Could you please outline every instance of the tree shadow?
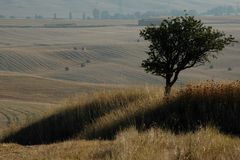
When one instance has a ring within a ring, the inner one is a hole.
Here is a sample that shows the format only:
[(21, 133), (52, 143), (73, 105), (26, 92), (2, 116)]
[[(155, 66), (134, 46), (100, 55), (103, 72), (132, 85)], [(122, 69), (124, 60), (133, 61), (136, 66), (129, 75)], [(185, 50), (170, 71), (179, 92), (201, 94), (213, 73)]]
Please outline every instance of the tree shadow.
[(131, 103), (138, 99), (140, 95), (128, 95), (128, 96), (121, 94), (115, 94), (111, 98), (103, 96), (99, 99), (94, 100), (82, 106), (71, 107), (70, 109), (66, 109), (58, 112), (50, 116), (40, 120), (25, 127), (5, 137), (0, 141), (3, 143), (15, 143), (23, 145), (32, 145), (49, 144), (66, 140), (71, 139), (77, 136), (83, 130), (85, 126), (92, 123), (96, 119), (106, 114), (111, 112), (112, 110), (120, 108), (125, 106), (129, 103)]
[(102, 139), (113, 140), (119, 132), (132, 126), (136, 126), (139, 131), (145, 131), (153, 127), (158, 127), (164, 130), (170, 131), (176, 134), (179, 134), (197, 131), (200, 128), (210, 126), (217, 128), (222, 133), (236, 136), (240, 136), (240, 100), (235, 99), (235, 100), (227, 98), (213, 97), (207, 97), (199, 98), (198, 96), (194, 96), (190, 97), (184, 95), (175, 98), (171, 100), (167, 100), (164, 104), (160, 104), (150, 109), (145, 112), (139, 112), (127, 118), (118, 120), (118, 121), (110, 126), (93, 131), (91, 134), (85, 135), (87, 139), (91, 140), (96, 139)]
[[(232, 92), (231, 88), (226, 88), (231, 92), (223, 94), (220, 91), (217, 95), (214, 89), (210, 95), (205, 95), (205, 88), (201, 94), (189, 94), (184, 93), (172, 98), (166, 99), (162, 102), (153, 106), (146, 111), (142, 112), (141, 110), (134, 114), (130, 114), (126, 117), (120, 117), (117, 121), (93, 130), (80, 138), (91, 140), (100, 139), (113, 140), (119, 132), (132, 126), (136, 126), (139, 131), (145, 131), (152, 127), (158, 127), (171, 132), (178, 134), (192, 132), (194, 132), (202, 127), (209, 126), (209, 125), (218, 128), (223, 133), (238, 136), (240, 135), (240, 97), (239, 92)], [(87, 126), (94, 123), (99, 118), (119, 108), (124, 107), (137, 100), (145, 97), (134, 96), (127, 98), (123, 96), (117, 96), (112, 99), (102, 99), (101, 101), (95, 100), (83, 106), (76, 107), (53, 115), (38, 122), (32, 124), (4, 138), (1, 142), (12, 143), (16, 143), (24, 145), (33, 145), (53, 143), (70, 139), (75, 137), (84, 132)]]

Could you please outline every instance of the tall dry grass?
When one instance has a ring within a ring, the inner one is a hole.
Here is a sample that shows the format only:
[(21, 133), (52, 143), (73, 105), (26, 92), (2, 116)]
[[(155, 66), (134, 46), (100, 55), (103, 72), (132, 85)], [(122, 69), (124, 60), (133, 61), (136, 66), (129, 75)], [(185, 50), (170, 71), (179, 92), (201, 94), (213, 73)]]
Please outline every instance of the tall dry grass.
[(214, 160), (218, 159), (225, 160), (234, 160), (239, 159), (240, 155), (240, 139), (220, 134), (218, 130), (211, 128), (203, 128), (195, 133), (190, 133), (182, 135), (175, 135), (169, 132), (164, 131), (159, 129), (152, 129), (148, 131), (143, 133), (139, 133), (135, 128), (131, 128), (117, 136), (116, 141), (114, 141), (114, 145), (112, 145), (111, 154), (106, 155), (106, 159), (119, 160), (179, 160)]
[(179, 91), (179, 93), (166, 101), (165, 104), (160, 107), (158, 107), (153, 111), (147, 112), (145, 115), (146, 120), (146, 124), (151, 124), (154, 120), (158, 125), (176, 132), (182, 132), (193, 131), (197, 129), (202, 126), (210, 124), (218, 128), (222, 131), (231, 134), (235, 134), (239, 135), (240, 131), (240, 127), (239, 123), (240, 119), (240, 81), (221, 83), (216, 82), (212, 81), (207, 81), (209, 82), (196, 85), (189, 85), (184, 89)]
[(198, 132), (192, 133), (176, 135), (157, 128), (153, 128), (145, 132), (140, 132), (134, 127), (131, 128), (119, 133), (116, 137), (116, 141), (90, 141), (76, 140), (53, 144), (47, 145), (41, 145), (26, 147), (13, 144), (0, 144), (0, 159), (9, 160), (30, 160), (34, 159), (43, 160), (93, 160), (219, 160), (237, 160), (240, 156), (240, 139), (235, 137), (227, 136), (222, 134), (216, 129), (209, 127), (200, 129)]
[(130, 90), (126, 89), (121, 90), (123, 91), (115, 92), (104, 92), (86, 95), (76, 98), (69, 99), (59, 111), (52, 113), (40, 120), (26, 125), (18, 130), (8, 134), (3, 138), (3, 142), (12, 142), (21, 144), (26, 145), (47, 144), (74, 138), (81, 132), (83, 131), (86, 126), (92, 123), (97, 119), (117, 109), (123, 108), (132, 103), (140, 99), (144, 99), (149, 96), (149, 93), (144, 90), (140, 89), (134, 89)]
[(224, 83), (210, 82), (194, 85), (189, 85), (179, 91), (171, 97), (165, 98), (161, 89), (157, 88), (150, 88), (116, 91), (112, 92), (97, 94), (78, 99), (73, 99), (60, 111), (51, 115), (48, 117), (32, 124), (8, 135), (1, 141), (6, 142), (12, 142), (26, 145), (33, 144), (46, 144), (76, 138), (92, 140), (97, 139), (114, 139), (118, 133), (127, 128), (134, 126), (140, 131), (144, 131), (153, 127), (161, 128), (163, 130), (173, 132), (179, 134), (196, 132), (200, 128), (210, 125), (220, 130), (221, 132), (233, 135), (240, 135), (240, 81)]
[(210, 82), (194, 85), (189, 85), (171, 97), (165, 98), (158, 96), (150, 96), (143, 100), (138, 101), (134, 104), (131, 104), (124, 108), (116, 110), (99, 118), (93, 123), (87, 126), (81, 136), (88, 139), (113, 139), (119, 131), (130, 126), (136, 126), (138, 130), (145, 130), (154, 126), (177, 133), (183, 133), (195, 131), (202, 127), (206, 126), (210, 124), (224, 132), (228, 134), (240, 135), (240, 127), (239, 123), (240, 119), (240, 83), (239, 81), (227, 83), (220, 83), (209, 81)]

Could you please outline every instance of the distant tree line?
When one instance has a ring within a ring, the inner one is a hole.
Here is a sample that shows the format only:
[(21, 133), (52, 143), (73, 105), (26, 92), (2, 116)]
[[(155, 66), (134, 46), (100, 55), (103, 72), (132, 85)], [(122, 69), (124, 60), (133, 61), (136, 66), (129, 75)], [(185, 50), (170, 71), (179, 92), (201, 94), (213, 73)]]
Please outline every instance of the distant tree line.
[[(198, 11), (194, 10), (189, 10), (187, 11), (174, 9), (167, 12), (148, 11), (144, 12), (127, 13), (123, 12), (119, 13), (113, 13), (106, 10), (100, 11), (100, 10), (96, 8), (92, 10), (92, 14), (87, 15), (84, 11), (81, 18), (84, 19), (143, 19), (155, 17), (166, 16), (184, 16), (186, 13), (191, 16), (203, 16), (208, 15), (215, 16), (234, 15), (240, 15), (240, 7), (238, 6), (232, 6), (228, 5), (230, 6), (220, 6), (210, 9), (205, 12), (199, 13)], [(27, 19), (42, 19), (46, 18), (41, 15), (37, 14), (36, 13), (33, 17), (29, 16), (25, 17)], [(6, 18), (14, 19), (19, 17), (11, 16), (0, 15), (0, 19), (8, 19)], [(73, 17), (72, 12), (69, 12), (68, 18), (73, 20)], [(57, 13), (54, 13), (52, 17), (53, 19), (57, 19)]]
[(205, 15), (210, 15), (217, 16), (232, 15), (236, 15), (240, 14), (240, 10), (239, 6), (235, 7), (231, 6), (219, 6), (215, 8), (213, 8), (202, 14)]
[[(167, 13), (161, 12), (152, 11), (142, 12), (136, 12), (131, 14), (129, 13), (110, 13), (109, 11), (103, 10), (105, 11), (100, 11), (100, 10), (95, 8), (92, 12), (93, 17), (91, 18), (96, 19), (139, 19), (155, 17), (164, 16), (179, 16), (184, 15), (187, 13), (183, 10), (173, 10)], [(187, 12), (189, 13), (187, 14), (192, 15), (198, 15), (197, 11), (193, 10), (191, 10)]]
[(0, 15), (0, 19), (9, 19), (7, 18), (11, 19), (15, 19), (17, 17), (13, 16), (9, 16), (9, 17), (2, 15)]
[(205, 12), (199, 13), (198, 11), (194, 10), (179, 10), (175, 9), (168, 12), (158, 12), (154, 11), (140, 12), (136, 12), (131, 14), (127, 13), (114, 13), (112, 14), (108, 11), (100, 11), (100, 10), (95, 8), (93, 11), (93, 19), (140, 19), (156, 17), (163, 16), (184, 16), (187, 12), (187, 15), (194, 16), (199, 16), (210, 15), (214, 16), (233, 15), (240, 15), (240, 7), (230, 6), (218, 6), (218, 7), (210, 9)]
[(43, 16), (36, 14), (35, 15), (35, 19), (43, 19)]

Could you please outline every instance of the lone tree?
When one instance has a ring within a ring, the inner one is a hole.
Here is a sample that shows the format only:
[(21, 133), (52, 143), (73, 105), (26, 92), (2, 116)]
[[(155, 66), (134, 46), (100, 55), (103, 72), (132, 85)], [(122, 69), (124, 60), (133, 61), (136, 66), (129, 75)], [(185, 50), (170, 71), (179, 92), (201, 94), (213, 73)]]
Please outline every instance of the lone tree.
[(225, 46), (235, 42), (235, 38), (231, 35), (226, 35), (224, 32), (214, 29), (210, 26), (205, 26), (200, 20), (196, 20), (193, 16), (184, 15), (186, 16), (182, 16), (174, 18), (170, 18), (163, 20), (160, 26), (149, 26), (144, 29), (140, 31), (140, 36), (146, 40), (150, 42), (149, 49), (147, 53), (149, 57), (145, 61), (144, 59), (141, 66), (145, 68), (146, 72), (149, 72), (155, 75), (161, 76), (166, 79), (165, 90), (165, 95), (169, 95), (172, 87), (177, 80), (180, 72), (186, 69), (205, 64), (206, 62), (210, 62), (210, 58), (217, 58), (218, 53), (225, 48)]

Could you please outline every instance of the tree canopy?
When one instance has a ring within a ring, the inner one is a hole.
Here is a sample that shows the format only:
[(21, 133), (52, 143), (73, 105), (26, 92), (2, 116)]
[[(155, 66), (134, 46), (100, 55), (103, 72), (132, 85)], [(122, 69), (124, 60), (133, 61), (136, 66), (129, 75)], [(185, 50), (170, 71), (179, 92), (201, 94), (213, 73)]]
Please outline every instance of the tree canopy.
[(231, 44), (232, 42), (236, 42), (234, 37), (231, 35), (227, 35), (223, 32), (216, 29), (210, 26), (205, 26), (203, 22), (200, 20), (195, 19), (195, 17), (186, 15), (181, 17), (170, 18), (163, 20), (160, 26), (149, 26), (144, 29), (140, 31), (140, 36), (146, 40), (150, 42), (149, 49), (146, 53), (150, 56), (145, 60), (144, 59), (141, 66), (145, 68), (146, 72), (149, 72), (155, 75), (161, 76), (166, 79), (166, 86), (165, 90), (166, 94), (170, 94), (171, 88), (177, 80), (180, 72), (183, 70), (193, 67), (205, 64), (205, 63), (210, 61), (210, 58), (217, 58), (218, 53), (226, 47), (224, 46)]

